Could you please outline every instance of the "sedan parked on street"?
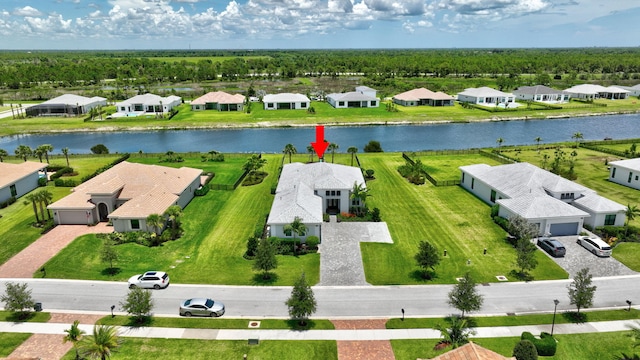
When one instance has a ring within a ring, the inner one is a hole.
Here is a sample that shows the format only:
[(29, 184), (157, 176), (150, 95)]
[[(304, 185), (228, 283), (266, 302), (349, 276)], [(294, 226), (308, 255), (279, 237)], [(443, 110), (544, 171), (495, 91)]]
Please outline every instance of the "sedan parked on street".
[(191, 298), (193, 299), (188, 299), (182, 302), (179, 309), (179, 315), (188, 317), (192, 316), (200, 316), (217, 317), (222, 316), (225, 312), (225, 307), (223, 303), (207, 298)]
[(605, 242), (599, 238), (594, 236), (579, 236), (577, 242), (577, 243), (597, 256), (604, 257), (608, 257), (612, 255), (612, 250), (610, 246)]
[(164, 272), (156, 271), (149, 271), (143, 274), (134, 275), (128, 280), (129, 288), (133, 288), (137, 287), (151, 289), (158, 289), (165, 288), (169, 286), (170, 279), (168, 274)]
[(566, 248), (564, 247), (562, 243), (555, 239), (551, 238), (539, 238), (537, 242), (538, 246), (554, 257), (561, 257), (565, 256), (566, 252)]

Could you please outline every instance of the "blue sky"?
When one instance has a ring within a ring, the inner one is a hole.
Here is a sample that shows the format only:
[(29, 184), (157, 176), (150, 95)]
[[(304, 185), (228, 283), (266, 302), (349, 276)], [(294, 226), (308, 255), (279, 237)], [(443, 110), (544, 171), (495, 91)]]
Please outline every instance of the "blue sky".
[(260, 49), (311, 48), (444, 48), (497, 47), (586, 47), (639, 46), (640, 40), (635, 25), (640, 17), (640, 3), (636, 0), (1, 0), (0, 5), (0, 49)]

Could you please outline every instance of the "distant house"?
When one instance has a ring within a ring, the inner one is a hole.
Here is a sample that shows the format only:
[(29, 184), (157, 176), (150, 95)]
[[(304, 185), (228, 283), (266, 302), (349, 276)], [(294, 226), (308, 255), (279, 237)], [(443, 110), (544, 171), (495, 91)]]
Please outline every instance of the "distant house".
[(310, 99), (306, 96), (301, 94), (289, 93), (281, 93), (279, 94), (269, 94), (264, 96), (263, 99), (264, 109), (267, 110), (298, 109), (308, 109), (310, 105)]
[(302, 238), (311, 235), (321, 237), (321, 226), (324, 213), (332, 213), (349, 212), (350, 207), (359, 207), (365, 205), (350, 197), (355, 184), (367, 188), (360, 168), (322, 162), (307, 164), (297, 163), (285, 164), (282, 170), (271, 209), (267, 221), (272, 236), (283, 237), (292, 237), (293, 235), (284, 231), (284, 227), (294, 221), (297, 216), (308, 227), (308, 231)]
[(175, 107), (180, 105), (182, 101), (181, 97), (171, 95), (166, 97), (162, 97), (158, 95), (147, 93), (149, 94), (137, 95), (124, 101), (116, 103), (116, 112), (125, 114), (125, 116), (134, 116), (141, 115), (145, 113), (168, 113)]
[(40, 104), (34, 105), (26, 109), (27, 116), (74, 116), (88, 113), (94, 108), (107, 105), (107, 99), (100, 97), (92, 97), (90, 98), (73, 94), (65, 94), (46, 101)]
[(595, 191), (527, 163), (518, 163), (495, 166), (480, 164), (460, 167), (461, 173), (461, 186), (489, 204), (499, 206), (499, 216), (508, 218), (514, 215), (519, 215), (538, 227), (540, 235), (550, 234), (556, 236), (579, 234), (584, 224), (594, 227), (606, 225), (620, 226), (624, 224), (626, 207), (622, 205), (598, 195)]
[(355, 92), (339, 93), (334, 93), (326, 95), (326, 99), (329, 104), (335, 108), (360, 108), (379, 107), (380, 99), (373, 96), (368, 95), (361, 92), (353, 91)]
[(481, 87), (479, 88), (469, 88), (464, 91), (457, 94), (458, 101), (464, 103), (470, 103), (485, 106), (511, 106), (511, 104), (515, 104), (515, 98), (513, 94), (503, 92), (487, 87)]
[(16, 164), (12, 163), (0, 162), (0, 203), (6, 202), (11, 198), (18, 198), (30, 192), (38, 187), (38, 180), (40, 176), (46, 176), (46, 169), (48, 164), (28, 161)]
[(512, 92), (517, 98), (521, 100), (548, 103), (559, 103), (568, 102), (570, 99), (570, 94), (564, 91), (555, 89), (542, 85), (538, 85), (534, 86), (522, 86)]
[(640, 96), (640, 84), (636, 84), (638, 85), (630, 86), (626, 86), (614, 85), (614, 87), (629, 91), (628, 96), (636, 96), (636, 97)]
[(230, 94), (220, 91), (210, 92), (190, 102), (192, 111), (207, 110), (230, 111), (242, 111), (245, 98), (242, 94)]
[(640, 157), (631, 159), (609, 162), (610, 172), (609, 181), (640, 190)]
[(453, 106), (455, 98), (442, 92), (434, 92), (425, 88), (419, 88), (398, 94), (393, 97), (393, 102), (399, 105), (406, 106), (419, 106), (423, 105), (436, 106)]
[(588, 100), (598, 99), (598, 98), (614, 100), (617, 99), (626, 99), (629, 91), (616, 86), (612, 86), (606, 87), (600, 85), (592, 84), (580, 84), (564, 90), (570, 94), (572, 98), (576, 98)]
[(178, 169), (169, 167), (122, 162), (73, 189), (71, 194), (49, 205), (48, 208), (54, 212), (54, 224), (79, 224), (90, 225), (99, 222), (112, 221), (115, 231), (119, 232), (138, 231), (152, 231), (150, 227), (146, 225), (146, 218), (152, 214), (163, 214), (171, 205), (179, 205), (182, 209), (189, 203), (194, 196), (195, 190), (201, 186), (200, 176), (203, 170), (193, 168), (183, 167)]

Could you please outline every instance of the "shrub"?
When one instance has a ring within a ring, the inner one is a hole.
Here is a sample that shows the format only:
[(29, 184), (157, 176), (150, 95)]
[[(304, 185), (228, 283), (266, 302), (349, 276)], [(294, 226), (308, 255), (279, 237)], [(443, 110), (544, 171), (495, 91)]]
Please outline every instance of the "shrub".
[(532, 342), (536, 349), (539, 356), (554, 356), (556, 352), (557, 344), (554, 338), (548, 333), (542, 332), (539, 339), (534, 336), (529, 332), (523, 332), (521, 336), (521, 340), (528, 340)]
[(0, 208), (5, 208), (12, 204), (16, 202), (16, 197), (12, 196), (10, 198), (5, 201), (0, 203)]
[(498, 216), (494, 216), (493, 219), (494, 222), (506, 231), (509, 227), (509, 221), (506, 219), (502, 217)]
[(371, 220), (374, 222), (381, 222), (380, 212), (379, 208), (375, 207), (372, 211), (371, 214)]
[(364, 152), (383, 152), (381, 145), (379, 141), (372, 140), (367, 144), (363, 147)]
[(368, 169), (366, 170), (365, 171), (366, 177), (369, 179), (373, 179), (375, 171), (372, 169)]
[(513, 350), (513, 356), (518, 360), (537, 360), (538, 356), (537, 351), (535, 345), (531, 341), (527, 340), (522, 340), (517, 343)]
[(318, 245), (320, 241), (318, 237), (311, 235), (313, 236), (308, 236), (305, 241), (305, 243), (309, 249), (317, 249)]
[(259, 239), (253, 236), (248, 238), (247, 243), (247, 249), (244, 256), (247, 259), (252, 259), (255, 257), (259, 242)]
[(53, 180), (59, 179), (61, 177), (66, 174), (70, 174), (74, 172), (73, 168), (69, 167), (63, 167), (50, 176), (50, 179)]
[(202, 196), (206, 195), (209, 191), (210, 189), (208, 185), (205, 185), (195, 190), (194, 195), (197, 196)]
[(38, 186), (41, 187), (45, 186), (47, 185), (47, 181), (48, 181), (46, 177), (40, 177), (38, 180)]
[(71, 179), (61, 179), (59, 178), (54, 181), (54, 185), (57, 187), (74, 187), (78, 185), (78, 184), (75, 180)]

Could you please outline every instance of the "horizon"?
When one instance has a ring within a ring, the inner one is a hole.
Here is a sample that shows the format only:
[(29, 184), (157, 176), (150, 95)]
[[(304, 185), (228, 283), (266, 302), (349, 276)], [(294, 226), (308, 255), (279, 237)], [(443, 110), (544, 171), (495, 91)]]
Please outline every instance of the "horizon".
[(640, 7), (636, 0), (620, 0), (605, 3), (593, 0), (269, 0), (4, 0), (0, 8), (0, 48), (6, 51), (157, 50), (210, 50), (217, 49), (242, 50), (405, 49), (420, 49), (601, 48), (639, 47), (640, 42), (635, 35), (635, 22), (640, 16)]

